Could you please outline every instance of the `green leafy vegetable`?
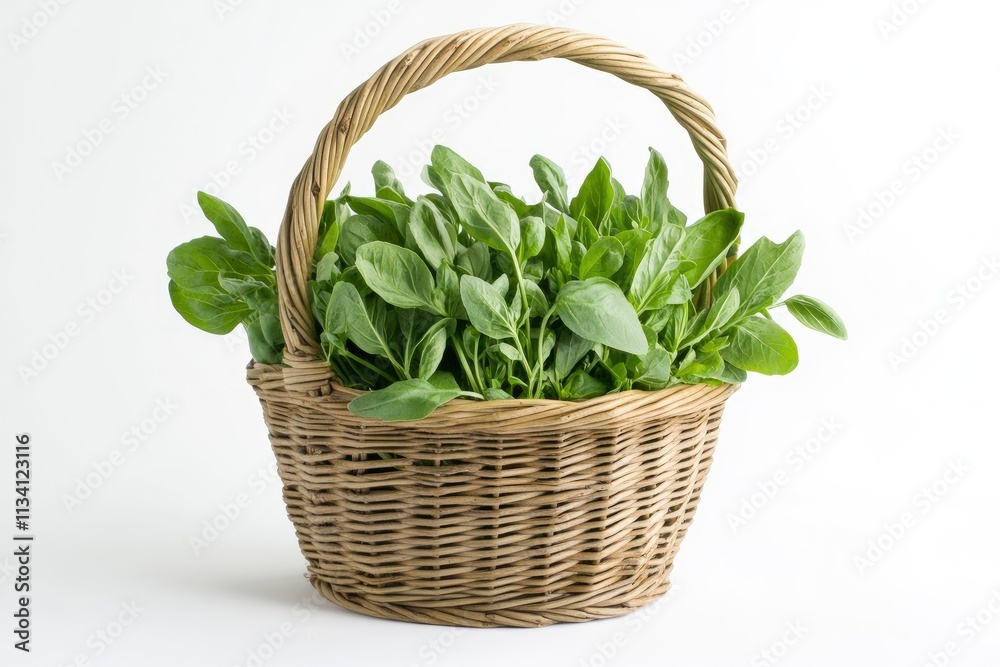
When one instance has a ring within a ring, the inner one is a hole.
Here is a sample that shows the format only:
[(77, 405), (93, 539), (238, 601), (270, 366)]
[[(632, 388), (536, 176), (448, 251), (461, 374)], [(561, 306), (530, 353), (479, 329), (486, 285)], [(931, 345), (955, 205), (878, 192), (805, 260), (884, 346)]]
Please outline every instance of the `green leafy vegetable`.
[[(324, 204), (306, 285), (323, 358), (342, 385), (368, 391), (349, 404), (354, 413), (385, 420), (421, 419), (449, 400), (559, 399), (580, 400), (627, 389), (660, 390), (680, 384), (742, 383), (750, 372), (779, 376), (795, 369), (799, 353), (790, 335), (771, 318), (781, 306), (805, 326), (841, 339), (848, 336), (843, 322), (829, 306), (806, 295), (783, 298), (800, 267), (804, 245), (800, 231), (779, 244), (762, 237), (733, 262), (744, 214), (732, 209), (714, 211), (692, 223), (669, 201), (667, 168), (662, 155), (651, 148), (639, 196), (629, 194), (603, 158), (598, 160), (572, 197), (562, 168), (540, 155), (528, 162), (542, 195), (537, 201), (522, 199), (451, 150), (438, 145), (422, 175), (434, 192), (409, 196), (389, 165), (380, 161), (373, 166), (374, 196), (352, 195), (350, 186)], [(206, 331), (224, 335), (242, 323), (255, 361), (280, 364), (284, 347), (272, 246), (228, 204), (201, 192), (197, 200), (219, 236), (198, 238), (178, 246), (167, 257), (170, 301), (185, 320)]]

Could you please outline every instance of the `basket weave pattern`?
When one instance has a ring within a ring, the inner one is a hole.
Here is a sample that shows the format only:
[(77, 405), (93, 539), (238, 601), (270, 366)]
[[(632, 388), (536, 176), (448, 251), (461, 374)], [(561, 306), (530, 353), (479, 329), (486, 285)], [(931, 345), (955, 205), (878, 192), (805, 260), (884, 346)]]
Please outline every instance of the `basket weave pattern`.
[(293, 185), (278, 241), (277, 271), (282, 328), (287, 345), (283, 365), (250, 364), (247, 379), (259, 397), (283, 484), (283, 495), (315, 588), (336, 604), (368, 615), (419, 622), (481, 627), (545, 625), (622, 615), (667, 592), (673, 559), (693, 517), (714, 450), (724, 403), (736, 387), (682, 386), (655, 392), (630, 391), (575, 403), (549, 400), (452, 401), (419, 422), (385, 423), (355, 416), (346, 407), (359, 392), (339, 386), (320, 354), (306, 288), (320, 213), (354, 142), (407, 93), (425, 87), (446, 74), (490, 63), (563, 57), (612, 74), (655, 93), (688, 132), (705, 166), (705, 211), (732, 206), (736, 182), (710, 108), (675, 75), (663, 73), (642, 56), (605, 39), (562, 28), (520, 25), (460, 33), (423, 42), (389, 63), (345, 99)]

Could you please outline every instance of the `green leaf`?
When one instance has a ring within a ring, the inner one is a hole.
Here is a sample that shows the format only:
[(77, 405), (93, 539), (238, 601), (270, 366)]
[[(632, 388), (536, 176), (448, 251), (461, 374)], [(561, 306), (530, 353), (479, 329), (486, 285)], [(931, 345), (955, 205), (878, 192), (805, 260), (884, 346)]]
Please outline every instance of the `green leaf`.
[(495, 388), (488, 388), (484, 390), (483, 396), (487, 400), (509, 400), (515, 398), (509, 393), (503, 389)]
[(458, 248), (457, 229), (441, 215), (437, 208), (425, 197), (420, 196), (411, 210), (408, 224), (411, 235), (429, 265), (436, 270), (445, 262), (450, 263), (454, 262)]
[(462, 391), (455, 389), (439, 389), (424, 379), (410, 379), (396, 382), (383, 389), (366, 393), (352, 400), (348, 406), (350, 411), (360, 416), (390, 421), (416, 420), (424, 418), (441, 405), (462, 395)]
[(801, 264), (804, 242), (802, 232), (796, 232), (780, 246), (763, 237), (756, 242), (723, 273), (713, 289), (713, 299), (720, 299), (731, 289), (738, 289), (742, 299), (736, 319), (756, 313), (774, 304), (791, 285)]
[(458, 383), (451, 372), (443, 371), (435, 371), (427, 380), (433, 386), (438, 389), (449, 390), (461, 390)]
[(649, 309), (658, 309), (670, 304), (683, 303), (690, 300), (691, 296), (688, 282), (681, 272), (683, 261), (679, 254), (678, 247), (684, 236), (684, 229), (670, 225), (663, 227), (646, 250), (635, 271), (629, 292), (629, 299), (635, 306), (636, 311), (641, 314)]
[(525, 289), (528, 299), (530, 315), (536, 317), (542, 317), (549, 311), (549, 303), (546, 294), (538, 284), (530, 280), (525, 280)]
[(431, 151), (431, 166), (423, 173), (430, 184), (449, 196), (453, 196), (449, 190), (448, 185), (452, 178), (457, 175), (464, 175), (484, 184), (488, 184), (481, 171), (452, 150), (444, 146), (436, 145)]
[(340, 282), (335, 285), (331, 293), (325, 321), (324, 329), (331, 333), (345, 332), (350, 340), (366, 353), (391, 358), (391, 353), (387, 344), (385, 332), (378, 327), (360, 295), (354, 285), (346, 282)]
[(339, 217), (344, 211), (344, 205), (336, 200), (327, 200), (324, 205), (319, 228), (319, 235), (314, 258), (320, 258), (335, 251), (339, 238), (341, 226)]
[(562, 381), (595, 345), (594, 341), (588, 340), (579, 336), (568, 328), (563, 328), (559, 334), (555, 352), (554, 368), (556, 379)]
[(235, 298), (243, 301), (251, 309), (263, 313), (278, 314), (277, 294), (273, 286), (249, 276), (242, 276), (219, 273), (219, 286)]
[(557, 223), (553, 234), (555, 242), (556, 258), (556, 263), (559, 269), (568, 275), (574, 273), (574, 268), (572, 265), (572, 236), (568, 225), (567, 220), (564, 216), (560, 216)]
[(204, 290), (200, 291), (187, 291), (180, 288), (176, 282), (171, 280), (168, 285), (169, 294), (173, 308), (190, 324), (209, 333), (222, 335), (230, 332), (253, 312), (241, 301), (234, 298), (220, 288), (213, 292)]
[(562, 398), (566, 400), (579, 400), (593, 398), (604, 395), (608, 393), (608, 388), (605, 384), (594, 378), (589, 374), (582, 370), (577, 370), (568, 378), (562, 389)]
[(461, 277), (461, 290), (462, 300), (473, 327), (481, 333), (491, 338), (498, 339), (514, 338), (516, 334), (516, 325), (513, 315), (502, 294), (493, 285), (473, 276), (468, 275)]
[(449, 264), (442, 264), (437, 273), (436, 277), (438, 289), (444, 298), (445, 310), (448, 316), (455, 319), (467, 320), (468, 317), (461, 299), (460, 286), (460, 279), (458, 274)]
[(434, 279), (425, 262), (414, 252), (405, 248), (385, 242), (375, 241), (362, 246), (357, 250), (356, 265), (368, 286), (388, 303), (401, 308), (421, 308), (444, 315), (442, 304), (434, 298), (435, 290)]
[(510, 206), (499, 199), (489, 186), (465, 174), (455, 174), (448, 183), (448, 189), (454, 207), (464, 230), (474, 238), (497, 250), (505, 251), (513, 255), (520, 243), (520, 227), (516, 214)]
[(220, 272), (258, 278), (269, 281), (274, 281), (273, 270), (255, 261), (252, 256), (245, 252), (232, 249), (223, 239), (212, 237), (201, 237), (177, 246), (168, 254), (167, 261), (168, 276), (177, 283), (180, 288), (189, 291), (204, 287), (219, 289), (218, 276)]
[(522, 360), (522, 356), (515, 347), (507, 343), (502, 342), (488, 347), (486, 352), (493, 352), (497, 354), (506, 361), (517, 362)]
[(271, 255), (270, 246), (261, 234), (256, 235), (252, 233), (240, 214), (229, 204), (205, 192), (198, 192), (198, 202), (207, 219), (213, 224), (219, 234), (232, 249), (246, 253), (259, 263), (269, 267), (269, 259)]
[(340, 259), (336, 252), (328, 252), (320, 258), (316, 265), (315, 278), (318, 281), (336, 282), (339, 278), (340, 272), (339, 263)]
[(492, 281), (492, 268), (490, 262), (490, 256), (489, 247), (484, 243), (480, 242), (476, 242), (467, 249), (459, 254), (456, 260), (456, 266), (467, 274), (474, 276), (487, 281)]
[(670, 385), (673, 379), (672, 368), (676, 354), (658, 345), (649, 350), (643, 359), (640, 369), (640, 374), (634, 381), (645, 385), (651, 388), (660, 388)]
[(579, 277), (585, 279), (592, 277), (598, 277), (611, 278), (621, 267), (624, 261), (625, 251), (624, 247), (619, 240), (613, 237), (603, 237), (590, 247), (580, 262)]
[(740, 294), (738, 290), (732, 289), (722, 299), (713, 303), (709, 311), (704, 324), (701, 329), (701, 333), (706, 335), (718, 330), (724, 330), (732, 321), (739, 309), (740, 303)]
[(396, 177), (394, 171), (385, 161), (380, 160), (375, 162), (371, 170), (374, 180), (376, 192), (383, 189), (389, 189), (401, 196), (405, 196), (403, 187), (401, 183)]
[(740, 384), (746, 381), (747, 377), (747, 373), (742, 369), (736, 367), (726, 362), (723, 372), (717, 376), (720, 381), (732, 384)]
[(405, 235), (410, 215), (410, 206), (388, 199), (376, 196), (371, 198), (348, 196), (347, 201), (352, 209), (357, 213), (375, 218), (395, 230), (401, 238)]
[(402, 245), (403, 239), (394, 226), (380, 219), (366, 215), (352, 215), (345, 220), (342, 227), (337, 248), (338, 252), (348, 266), (356, 264), (356, 251), (364, 244), (376, 241), (381, 241), (397, 245)]
[(831, 307), (815, 298), (801, 295), (797, 295), (786, 299), (784, 303), (788, 310), (799, 322), (812, 329), (846, 341), (848, 336), (844, 322)]
[(578, 194), (570, 203), (570, 213), (574, 218), (579, 219), (584, 216), (591, 220), (597, 229), (601, 230), (606, 223), (610, 213), (614, 199), (614, 188), (612, 184), (610, 164), (603, 157), (598, 159), (592, 171), (585, 177)]
[(448, 338), (456, 323), (451, 318), (440, 320), (430, 327), (418, 343), (416, 349), (419, 354), (418, 371), (418, 377), (428, 379), (436, 372), (443, 358), (447, 345)]
[(741, 369), (766, 375), (784, 375), (794, 370), (798, 362), (798, 354), (796, 345), (790, 335), (776, 323), (761, 316), (753, 316), (736, 325), (730, 332), (730, 344), (720, 353), (726, 362)]
[(733, 209), (724, 209), (709, 214), (686, 229), (686, 234), (679, 247), (680, 256), (694, 264), (683, 273), (692, 287), (702, 283), (722, 261), (738, 238), (745, 215)]
[(641, 191), (641, 208), (643, 216), (647, 219), (649, 227), (655, 234), (662, 229), (663, 225), (668, 222), (668, 213), (671, 207), (667, 196), (668, 184), (667, 168), (662, 155), (651, 147), (649, 150), (650, 156), (647, 164)]
[(648, 349), (647, 341), (635, 311), (618, 286), (609, 280), (601, 278), (591, 278), (584, 281), (570, 281), (558, 293), (554, 309), (556, 313), (567, 327), (582, 338), (606, 345), (611, 348), (634, 354), (645, 354)]
[(538, 255), (541, 251), (544, 245), (546, 237), (546, 228), (542, 220), (538, 217), (530, 216), (521, 221), (521, 240), (519, 248), (519, 261), (523, 263), (527, 260)]
[(545, 157), (535, 154), (529, 162), (533, 172), (534, 179), (543, 194), (547, 195), (547, 201), (558, 210), (566, 214), (570, 214), (568, 190), (564, 172), (560, 167)]
[(259, 316), (250, 320), (243, 322), (252, 356), (256, 362), (267, 364), (276, 364), (281, 362), (281, 351), (283, 345), (274, 340), (276, 327), (278, 336), (280, 339), (280, 323), (276, 316)]

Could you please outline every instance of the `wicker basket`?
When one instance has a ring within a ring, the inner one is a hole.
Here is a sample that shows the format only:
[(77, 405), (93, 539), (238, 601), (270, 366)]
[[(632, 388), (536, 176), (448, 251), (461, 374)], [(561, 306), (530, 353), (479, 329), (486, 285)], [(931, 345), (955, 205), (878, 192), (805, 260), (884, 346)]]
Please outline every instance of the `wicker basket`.
[[(693, 385), (652, 392), (629, 391), (580, 402), (542, 400), (452, 401), (422, 421), (385, 423), (353, 415), (346, 406), (359, 393), (338, 385), (325, 361), (317, 360), (319, 348), (306, 287), (320, 213), (353, 144), (408, 92), (424, 88), (447, 74), (499, 62), (566, 58), (653, 91), (690, 135), (705, 166), (705, 207), (708, 212), (733, 205), (735, 180), (710, 108), (676, 76), (662, 72), (643, 56), (605, 39), (563, 28), (517, 25), (470, 31), (425, 41), (391, 61), (343, 101), (293, 185), (278, 240), (277, 267), (282, 326), (287, 346), (283, 365), (250, 364), (247, 377), (260, 399), (284, 488), (284, 498), (314, 585), (325, 597), (345, 608), (378, 617), (459, 626), (537, 626), (623, 615), (667, 593), (672, 561), (692, 519), (712, 457), (724, 404), (736, 387)], [(393, 453), (394, 459), (382, 460), (377, 453)]]

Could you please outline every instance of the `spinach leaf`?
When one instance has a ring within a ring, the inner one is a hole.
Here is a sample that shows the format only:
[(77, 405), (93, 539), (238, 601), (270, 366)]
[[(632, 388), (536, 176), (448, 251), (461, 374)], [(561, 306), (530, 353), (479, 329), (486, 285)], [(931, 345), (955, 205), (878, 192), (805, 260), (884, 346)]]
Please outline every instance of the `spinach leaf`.
[(685, 259), (693, 263), (684, 274), (691, 286), (698, 286), (711, 274), (727, 255), (730, 249), (738, 240), (743, 221), (743, 214), (732, 209), (724, 209), (709, 214), (686, 229), (685, 235), (679, 246), (679, 253)]
[(591, 277), (598, 277), (611, 278), (621, 267), (624, 262), (625, 250), (621, 242), (613, 237), (603, 237), (589, 247), (581, 260), (579, 270), (579, 278), (584, 279)]
[(356, 261), (356, 251), (364, 244), (376, 241), (381, 241), (397, 245), (402, 245), (403, 239), (394, 226), (384, 221), (374, 217), (365, 215), (352, 215), (345, 220), (340, 233), (337, 250), (347, 265), (354, 265)]
[(610, 164), (604, 159), (600, 157), (590, 173), (585, 177), (578, 194), (570, 203), (570, 214), (578, 220), (584, 216), (591, 220), (597, 229), (601, 230), (607, 223), (614, 200), (614, 189), (612, 183)]
[(670, 304), (684, 303), (692, 298), (687, 280), (680, 272), (683, 263), (678, 247), (684, 236), (684, 229), (669, 225), (662, 228), (649, 247), (637, 266), (629, 292), (629, 297), (639, 315), (650, 309), (658, 309)]
[(738, 368), (767, 375), (784, 375), (794, 370), (798, 362), (797, 348), (791, 336), (783, 329), (771, 320), (755, 315), (741, 322), (732, 329), (730, 335), (730, 343), (721, 353), (723, 360)]
[(633, 354), (645, 354), (648, 349), (647, 341), (635, 311), (618, 286), (609, 280), (602, 278), (590, 278), (584, 281), (572, 281), (563, 286), (556, 299), (554, 310), (566, 326), (580, 337), (600, 343), (612, 348)]
[(459, 247), (456, 227), (450, 223), (426, 197), (418, 197), (417, 201), (411, 210), (408, 224), (410, 232), (416, 244), (429, 265), (436, 270), (444, 263), (453, 263)]
[(520, 226), (516, 215), (510, 206), (500, 200), (488, 185), (464, 174), (455, 174), (447, 184), (454, 208), (463, 227), (473, 238), (496, 250), (506, 251), (513, 256), (520, 242)]
[(467, 393), (457, 389), (439, 389), (424, 379), (410, 379), (396, 382), (385, 388), (364, 394), (352, 400), (348, 406), (350, 411), (361, 416), (375, 418), (387, 421), (401, 421), (423, 419), (441, 405)]
[(473, 327), (481, 333), (491, 338), (498, 339), (516, 338), (516, 320), (502, 293), (493, 285), (473, 276), (468, 275), (461, 277), (461, 290), (462, 300)]
[(723, 273), (713, 289), (713, 299), (721, 299), (730, 289), (739, 289), (741, 301), (737, 317), (754, 314), (774, 304), (791, 285), (801, 264), (804, 243), (802, 232), (796, 232), (780, 246), (763, 237), (756, 242)]
[(843, 340), (847, 340), (847, 333), (845, 325), (839, 316), (826, 304), (812, 297), (798, 295), (786, 299), (784, 303), (789, 312), (800, 322), (811, 329), (824, 333)]
[(564, 172), (560, 167), (545, 157), (535, 154), (529, 162), (536, 182), (543, 194), (547, 195), (549, 203), (562, 213), (570, 214), (568, 190)]
[(419, 255), (403, 247), (376, 240), (357, 249), (356, 265), (368, 286), (388, 303), (401, 308), (420, 308), (443, 315), (447, 314), (441, 295), (435, 290), (434, 279), (429, 269)]

